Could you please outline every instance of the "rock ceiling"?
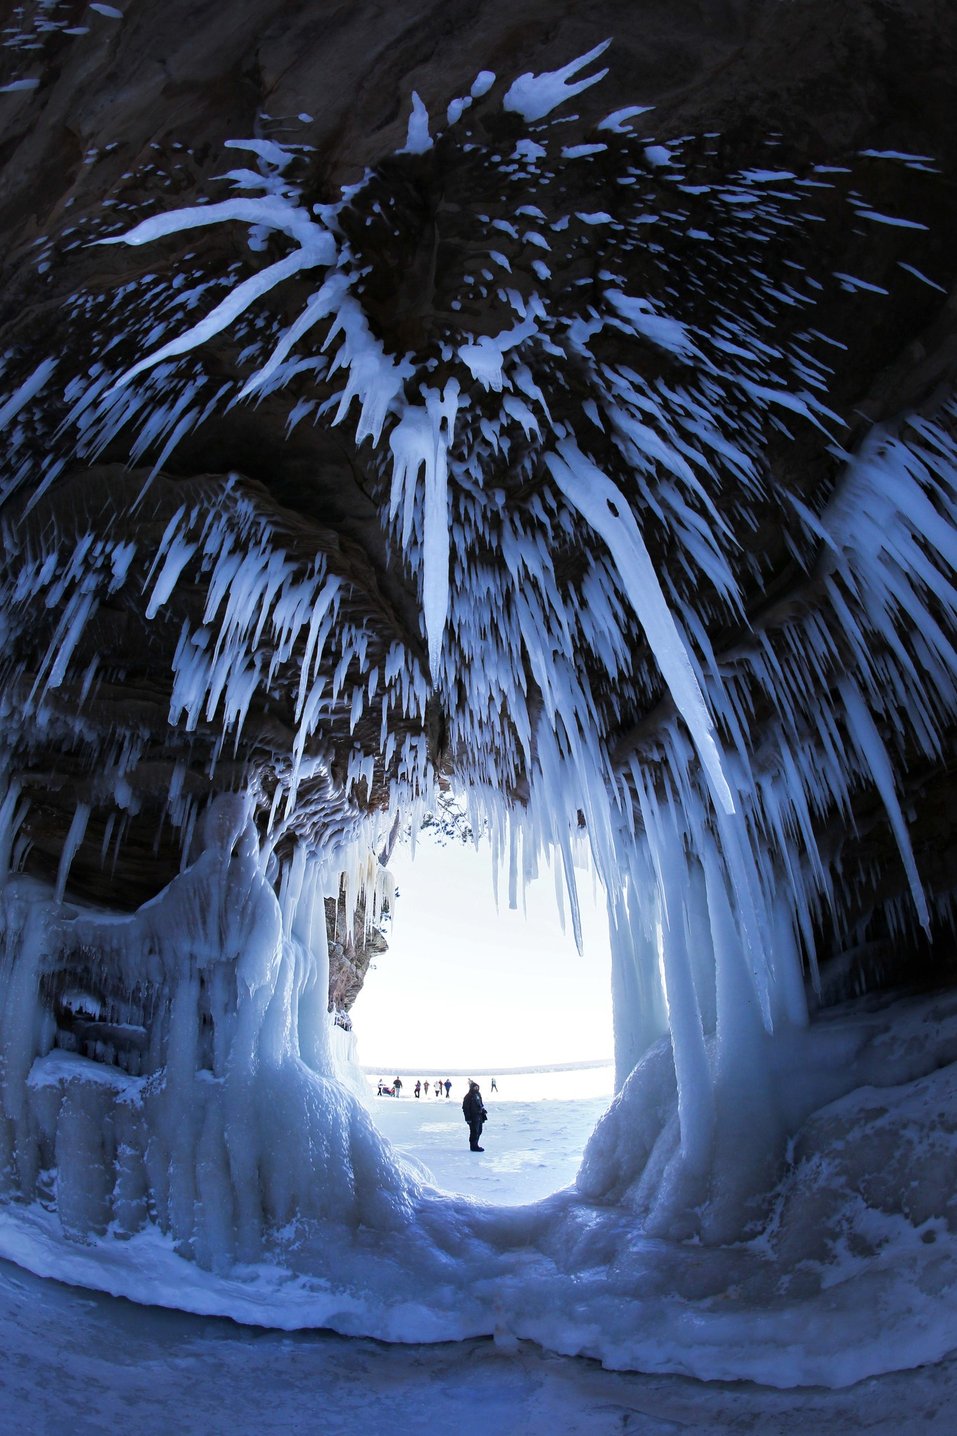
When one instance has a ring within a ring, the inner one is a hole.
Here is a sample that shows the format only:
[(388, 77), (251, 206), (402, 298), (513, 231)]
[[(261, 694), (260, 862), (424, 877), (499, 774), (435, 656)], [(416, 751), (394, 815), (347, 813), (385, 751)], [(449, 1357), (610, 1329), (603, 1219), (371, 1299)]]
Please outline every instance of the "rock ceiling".
[[(0, 189), (4, 417), (9, 420), (4, 487), (4, 740), (24, 806), (17, 855), (27, 871), (54, 880), (68, 846), (74, 892), (125, 911), (159, 891), (180, 868), (198, 810), (212, 791), (249, 789), (263, 826), (280, 811), (288, 816), (279, 855), (301, 840), (318, 852), (401, 788), (409, 799), (434, 772), (526, 802), (542, 717), (558, 710), (553, 667), (537, 665), (529, 625), (567, 649), (578, 703), (598, 737), (605, 772), (627, 786), (636, 762), (660, 788), (676, 711), (708, 771), (710, 676), (722, 674), (735, 695), (715, 718), (720, 742), (734, 746), (736, 721), (756, 773), (778, 762), (781, 689), (789, 689), (789, 751), (817, 742), (800, 726), (862, 663), (855, 641), (907, 668), (917, 619), (904, 601), (890, 625), (833, 622), (833, 562), (820, 526), (873, 426), (933, 421), (935, 453), (954, 430), (946, 404), (954, 368), (954, 19), (948, 4), (731, 3), (475, 4), (130, 4), (125, 16), (63, 2), (20, 6), (4, 28)], [(812, 804), (816, 849), (847, 878), (838, 911), (813, 904), (811, 945), (887, 938), (889, 917), (865, 928), (874, 904), (909, 905), (912, 883), (878, 782), (858, 764), (848, 787)], [(900, 693), (879, 716), (920, 878), (935, 910), (953, 887), (952, 708), (926, 681)], [(695, 649), (698, 677), (679, 671), (668, 623), (607, 578), (617, 537), (579, 492), (579, 458), (639, 515), (646, 558)], [(414, 497), (420, 438), (391, 391), (452, 448), (452, 543)], [(573, 100), (540, 115), (515, 80), (564, 67), (611, 36), (611, 46), (563, 82)], [(520, 610), (536, 563), (578, 628)], [(257, 284), (262, 294), (176, 352), (177, 337)], [(938, 584), (922, 609), (945, 649), (950, 597)], [(893, 718), (907, 701), (932, 705), (932, 739)], [(291, 325), (309, 339), (274, 384)], [(322, 278), (341, 290), (309, 317)], [(904, 945), (923, 954), (932, 917)], [(819, 648), (807, 637), (829, 603)], [(944, 524), (947, 498), (927, 500)]]

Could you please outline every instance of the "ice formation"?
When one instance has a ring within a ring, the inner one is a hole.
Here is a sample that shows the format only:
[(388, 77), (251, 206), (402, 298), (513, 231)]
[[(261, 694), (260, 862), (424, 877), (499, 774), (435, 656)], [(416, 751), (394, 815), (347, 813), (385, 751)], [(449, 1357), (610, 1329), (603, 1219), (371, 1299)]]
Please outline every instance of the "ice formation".
[[(854, 166), (789, 167), (775, 136), (750, 168), (723, 169), (716, 135), (661, 141), (635, 128), (640, 105), (571, 136), (561, 107), (594, 84), (600, 46), (562, 69), (502, 86), (486, 71), (440, 126), (413, 95), (406, 145), (330, 203), (316, 194), (306, 146), (237, 139), (255, 167), (230, 169), (203, 202), (141, 216), (116, 202), (81, 239), (147, 256), (120, 291), (77, 290), (63, 348), (91, 335), (82, 371), (51, 354), (25, 372), (13, 353), (4, 369), (2, 803), (2, 1188), (42, 1225), (79, 1241), (166, 1236), (177, 1254), (245, 1290), (203, 1299), (250, 1317), (257, 1262), (294, 1275), (301, 1306), (263, 1301), (265, 1317), (414, 1340), (484, 1329), (506, 1299), (511, 1330), (618, 1362), (679, 1363), (626, 1334), (645, 1297), (647, 1255), (624, 1267), (604, 1338), (601, 1296), (583, 1295), (578, 1338), (556, 1336), (520, 1275), (522, 1221), (548, 1246), (607, 1205), (609, 1265), (644, 1237), (725, 1250), (765, 1222), (797, 1120), (782, 1086), (808, 1021), (805, 969), (816, 983), (819, 934), (852, 948), (863, 905), (895, 931), (951, 922), (950, 891), (927, 887), (909, 837), (907, 770), (942, 757), (955, 717), (954, 397), (849, 439), (829, 392), (842, 341), (817, 327), (822, 294), (858, 305), (888, 290), (873, 276), (815, 272), (801, 260), (810, 230), (841, 225), (847, 208), (886, 233), (895, 264), (920, 257), (918, 222), (868, 206)], [(546, 850), (559, 852), (576, 925), (575, 869), (585, 849), (607, 894), (612, 937), (619, 1097), (586, 1159), (576, 1199), (520, 1220), (442, 1203), (380, 1140), (350, 1082), (347, 1040), (328, 1016), (325, 901), (344, 891), (372, 922), (389, 884), (377, 854), (400, 817), (421, 815), (449, 772), (487, 823), (512, 896)], [(171, 465), (192, 434), (267, 401), (283, 405), (287, 432), (312, 424), (354, 454), (380, 527), (381, 552), (415, 599), (413, 624), (317, 511), (300, 518), (256, 480), (176, 477)], [(881, 897), (879, 868), (835, 837), (862, 793), (874, 797), (907, 877), (907, 896)], [(448, 1325), (457, 1229), (487, 1244), (490, 1284)], [(128, 845), (157, 854), (153, 890), (110, 899), (109, 873)], [(219, 226), (248, 241), (245, 258), (206, 274), (202, 243)], [(120, 722), (104, 699), (138, 663), (150, 681)], [(55, 748), (73, 811), (39, 795), (36, 774)], [(85, 482), (84, 465), (122, 464), (123, 505)], [(811, 493), (775, 474), (772, 459), (790, 453), (819, 474)], [(849, 1369), (817, 1355), (795, 1379), (842, 1380)], [(39, 851), (41, 802), (57, 810), (55, 851)], [(785, 537), (780, 552), (742, 541), (771, 520)], [(862, 157), (859, 167), (912, 165), (904, 154)], [(215, 343), (229, 343), (229, 363), (205, 361)], [(555, 187), (576, 201), (555, 219)]]

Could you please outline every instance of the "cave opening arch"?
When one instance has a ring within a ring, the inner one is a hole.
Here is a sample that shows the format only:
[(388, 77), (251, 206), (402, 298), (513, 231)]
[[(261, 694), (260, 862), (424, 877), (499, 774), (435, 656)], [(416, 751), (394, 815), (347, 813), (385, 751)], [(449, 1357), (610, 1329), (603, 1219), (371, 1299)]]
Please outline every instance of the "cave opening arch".
[[(545, 870), (527, 886), (515, 909), (507, 909), (501, 874), (494, 892), (490, 843), (447, 840), (428, 827), (417, 836), (414, 854), (406, 844), (388, 863), (397, 888), (395, 919), (387, 924), (381, 953), (376, 937), (362, 989), (348, 1014), (360, 1064), (374, 1091), (384, 1084), (386, 1098), (373, 1103), (373, 1120), (390, 1139), (419, 1157), (443, 1186), (502, 1201), (528, 1201), (572, 1182), (590, 1131), (613, 1096), (611, 1002), (607, 918), (603, 897), (590, 891), (585, 873), (581, 892), (583, 947), (580, 953), (562, 917), (553, 871)], [(491, 1115), (491, 1172), (477, 1177), (469, 1171), (461, 1106), (468, 1077), (477, 1079)], [(451, 1107), (435, 1107), (444, 1080), (451, 1080)], [(401, 1077), (401, 1114), (390, 1098), (396, 1073)], [(573, 1104), (577, 1095), (584, 1103), (579, 1113)]]
[[(424, 1282), (415, 1330), (424, 1337), (490, 1330), (505, 1302), (511, 1327), (562, 1347), (554, 1315), (584, 1270), (618, 1271), (613, 1309), (592, 1282), (575, 1348), (626, 1362), (651, 1359), (635, 1314), (662, 1295), (637, 1233), (668, 1246), (677, 1300), (693, 1299), (688, 1248), (706, 1249), (706, 1296), (720, 1295), (725, 1253), (760, 1227), (776, 1239), (790, 1195), (774, 1184), (801, 1116), (793, 1054), (830, 1047), (806, 1022), (822, 940), (861, 974), (903, 933), (906, 951), (945, 935), (953, 894), (935, 846), (953, 715), (953, 400), (940, 372), (890, 387), (880, 364), (925, 335), (938, 282), (870, 301), (899, 264), (950, 274), (939, 232), (919, 217), (934, 179), (920, 155), (880, 149), (837, 165), (740, 134), (655, 137), (618, 112), (567, 123), (558, 103), (592, 87), (601, 45), (560, 70), (499, 84), (484, 70), (433, 133), (417, 97), (403, 145), (333, 196), (306, 142), (230, 136), (246, 163), (193, 204), (156, 209), (122, 184), (51, 267), (68, 301), (57, 341), (43, 326), (11, 355), (1, 410), (11, 432), (4, 503), (4, 1083), (0, 1167), (33, 1257), (59, 1232), (68, 1269), (96, 1273), (95, 1242), (115, 1235), (134, 1257), (155, 1238), (194, 1298), (256, 1310), (242, 1272), (266, 1254), (295, 1286), (296, 1319), (394, 1337)], [(619, 1097), (592, 1142), (576, 1193), (512, 1228), (454, 1202), (427, 1200), (379, 1142), (343, 1078), (328, 1008), (328, 902), (375, 919), (382, 842), (403, 814), (419, 810), (449, 771), (461, 772), (507, 855), (558, 849), (574, 913), (574, 847), (584, 834), (610, 897)], [(752, 1249), (741, 1289), (769, 1300), (791, 1274), (780, 1242), (766, 1262)], [(495, 1289), (485, 1290), (466, 1254), (472, 1236), (487, 1242)], [(254, 446), (228, 432), (237, 407), (256, 416)], [(743, 1373), (739, 1352), (700, 1360), (710, 1374)], [(809, 1372), (832, 1374), (826, 1321)], [(872, 182), (891, 213), (861, 207)]]

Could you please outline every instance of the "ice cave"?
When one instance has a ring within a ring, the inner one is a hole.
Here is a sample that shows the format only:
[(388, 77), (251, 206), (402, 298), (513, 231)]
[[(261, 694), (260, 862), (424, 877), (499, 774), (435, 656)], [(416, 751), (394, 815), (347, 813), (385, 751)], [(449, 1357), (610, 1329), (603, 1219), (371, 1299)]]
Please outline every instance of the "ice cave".
[[(258, 1325), (418, 1343), (491, 1335), (627, 1370), (832, 1388), (944, 1358), (957, 1341), (957, 987), (955, 983), (955, 623), (957, 20), (936, 0), (508, 3), (329, 3), (23, 0), (2, 32), (0, 479), (0, 1254), (44, 1277)], [(548, 860), (559, 864), (573, 931), (582, 872), (601, 885), (611, 930), (616, 1092), (571, 1186), (524, 1208), (483, 1205), (435, 1189), (378, 1134), (355, 1062), (349, 1012), (391, 891), (389, 853), (453, 786), (490, 835), (504, 903)]]

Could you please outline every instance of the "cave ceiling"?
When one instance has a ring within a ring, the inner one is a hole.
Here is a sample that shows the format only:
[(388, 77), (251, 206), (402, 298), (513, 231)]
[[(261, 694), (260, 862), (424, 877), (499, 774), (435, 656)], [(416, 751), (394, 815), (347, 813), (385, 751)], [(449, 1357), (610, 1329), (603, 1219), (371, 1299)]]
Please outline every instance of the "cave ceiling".
[[(818, 521), (834, 502), (846, 463), (876, 427), (932, 421), (953, 443), (955, 134), (955, 15), (947, 3), (599, 3), (293, 4), (238, 0), (226, 7), (130, 3), (124, 21), (68, 3), (16, 7), (4, 28), (0, 175), (2, 391), (10, 419), (0, 515), (4, 538), (4, 744), (24, 798), (20, 859), (27, 872), (55, 879), (79, 804), (86, 814), (69, 872), (74, 892), (118, 908), (136, 907), (179, 872), (197, 810), (215, 790), (249, 789), (263, 829), (282, 812), (286, 842), (321, 850), (362, 815), (435, 778), (493, 786), (523, 804), (540, 720), (556, 705), (523, 617), (531, 550), (568, 613), (592, 612), (592, 625), (563, 632), (569, 667), (611, 772), (626, 784), (635, 761), (660, 785), (663, 733), (683, 705), (641, 618), (605, 579), (609, 539), (571, 496), (571, 452), (628, 499), (668, 605), (688, 624), (700, 662), (734, 683), (755, 771), (775, 761), (779, 700), (751, 674), (753, 653), (770, 654), (785, 674), (793, 623), (813, 624), (833, 573)], [(934, 744), (895, 735), (897, 772), (917, 862), (929, 892), (953, 890), (953, 725), (936, 714)], [(819, 848), (849, 874), (843, 923), (907, 892), (908, 878), (871, 786), (816, 810)], [(451, 551), (426, 514), (424, 538), (400, 474), (406, 434), (397, 406), (367, 400), (361, 365), (376, 362), (376, 382), (451, 440)], [(569, 100), (542, 115), (507, 98), (519, 76), (555, 71), (594, 49), (589, 65), (568, 75)], [(859, 665), (853, 642), (835, 630), (803, 675), (808, 691), (830, 691)], [(178, 353), (177, 336), (257, 283), (263, 293)], [(284, 339), (298, 325), (309, 340), (272, 385)], [(309, 310), (323, 281), (353, 306)], [(610, 417), (627, 390), (631, 438)], [(945, 628), (947, 596), (936, 590), (928, 611)], [(518, 707), (495, 675), (520, 674)], [(315, 220), (274, 220), (270, 202)], [(800, 694), (788, 718), (800, 745)], [(189, 226), (155, 221), (190, 210)], [(434, 593), (443, 560), (449, 591)]]

